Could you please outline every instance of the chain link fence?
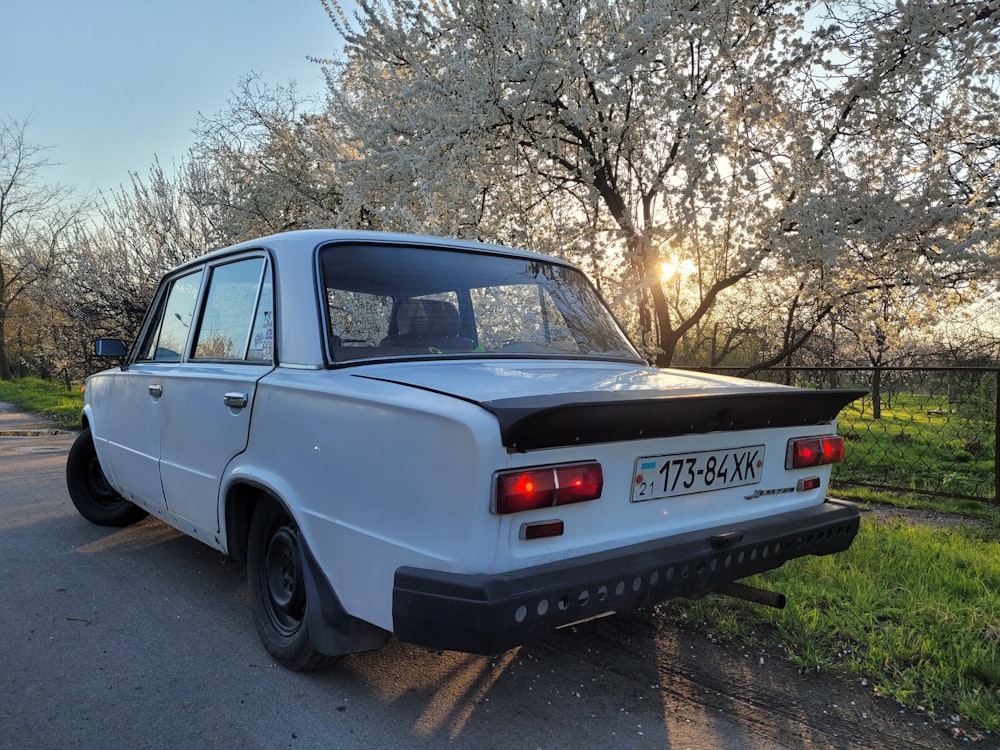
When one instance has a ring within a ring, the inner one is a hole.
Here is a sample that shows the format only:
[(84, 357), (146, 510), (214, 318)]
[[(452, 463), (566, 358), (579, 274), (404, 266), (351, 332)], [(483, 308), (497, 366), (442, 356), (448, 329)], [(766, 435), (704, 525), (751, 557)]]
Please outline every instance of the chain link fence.
[[(846, 407), (839, 416), (838, 430), (845, 440), (845, 461), (834, 467), (833, 485), (853, 485), (997, 503), (1000, 484), (1000, 406), (998, 402), (1000, 368), (896, 367), (788, 367), (756, 372), (746, 377), (808, 388), (867, 388), (870, 394)], [(733, 368), (712, 368), (713, 372), (737, 373)]]

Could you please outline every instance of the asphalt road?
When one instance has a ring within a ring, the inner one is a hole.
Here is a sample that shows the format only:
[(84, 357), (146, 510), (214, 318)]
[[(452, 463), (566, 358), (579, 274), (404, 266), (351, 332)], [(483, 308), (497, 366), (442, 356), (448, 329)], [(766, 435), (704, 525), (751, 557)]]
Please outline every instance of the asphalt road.
[(124, 531), (93, 526), (77, 515), (64, 488), (64, 462), (72, 436), (24, 432), (46, 426), (0, 403), (0, 747), (9, 748), (559, 748), (938, 748), (954, 746), (947, 731), (872, 695), (870, 688), (817, 675), (802, 675), (776, 657), (719, 645), (697, 632), (675, 632), (646, 616), (619, 616), (561, 631), (553, 639), (490, 658), (424, 649), (394, 642), (380, 652), (352, 655), (324, 672), (297, 675), (273, 664), (259, 644), (251, 622), (243, 567), (158, 521), (148, 519)]

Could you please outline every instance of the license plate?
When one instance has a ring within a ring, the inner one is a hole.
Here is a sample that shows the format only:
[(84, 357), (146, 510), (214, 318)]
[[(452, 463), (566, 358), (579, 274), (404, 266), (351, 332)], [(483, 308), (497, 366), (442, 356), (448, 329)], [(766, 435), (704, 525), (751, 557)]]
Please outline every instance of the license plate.
[(705, 492), (731, 487), (756, 484), (760, 482), (765, 452), (764, 444), (720, 450), (706, 451), (637, 458), (635, 465), (634, 480), (631, 497), (632, 502), (638, 502)]

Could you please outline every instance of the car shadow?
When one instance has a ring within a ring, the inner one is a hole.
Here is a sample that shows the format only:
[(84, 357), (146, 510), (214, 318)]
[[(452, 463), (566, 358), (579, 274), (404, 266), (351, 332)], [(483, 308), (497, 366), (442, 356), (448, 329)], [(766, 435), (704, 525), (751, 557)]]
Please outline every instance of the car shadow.
[[(651, 611), (615, 616), (562, 629), (548, 639), (489, 657), (423, 648), (394, 641), (379, 651), (348, 655), (327, 670), (299, 675), (276, 667), (256, 639), (250, 615), (244, 567), (152, 517), (124, 530), (93, 527), (62, 511), (37, 518), (34, 533), (48, 539), (56, 560), (71, 556), (60, 586), (70, 591), (46, 596), (66, 613), (63, 631), (80, 624), (77, 618), (125, 606), (112, 600), (112, 590), (142, 590), (142, 607), (122, 620), (138, 633), (141, 622), (153, 623), (150, 645), (168, 628), (172, 637), (200, 644), (192, 659), (216, 658), (210, 643), (226, 641), (222, 664), (232, 680), (265, 680), (272, 690), (300, 693), (308, 685), (309, 701), (323, 707), (317, 720), (337, 737), (339, 718), (364, 710), (365, 720), (386, 721), (383, 733), (395, 738), (400, 746), (502, 748), (538, 747), (771, 748), (795, 747), (846, 748), (937, 748), (951, 746), (950, 736), (852, 684), (823, 675), (801, 674), (779, 656), (717, 643), (694, 627), (679, 627)], [(98, 592), (77, 581), (85, 572), (109, 583)], [(137, 647), (134, 659), (153, 659), (149, 650)]]
[(803, 674), (778, 655), (717, 643), (701, 631), (676, 627), (650, 610), (586, 623), (556, 632), (551, 638), (491, 657), (432, 650), (394, 642), (382, 651), (351, 655), (317, 681), (342, 684), (345, 679), (370, 692), (382, 703), (407, 714), (415, 737), (476, 747), (510, 747), (510, 735), (500, 742), (496, 727), (523, 727), (517, 746), (703, 748), (817, 747), (822, 748), (939, 748), (953, 745), (947, 733), (849, 681), (815, 673)]

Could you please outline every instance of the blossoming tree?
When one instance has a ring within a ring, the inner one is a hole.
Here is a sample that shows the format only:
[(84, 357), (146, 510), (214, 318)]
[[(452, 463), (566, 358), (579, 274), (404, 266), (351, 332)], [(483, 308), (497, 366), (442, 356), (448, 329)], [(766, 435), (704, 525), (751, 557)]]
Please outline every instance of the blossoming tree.
[[(720, 299), (756, 284), (786, 287), (787, 336), (765, 356), (775, 362), (795, 350), (842, 301), (895, 287), (953, 287), (989, 273), (996, 253), (1000, 145), (992, 123), (998, 108), (998, 1), (920, 0), (898, 3), (868, 0), (835, 3), (636, 0), (359, 0), (349, 14), (333, 0), (321, 0), (346, 44), (345, 54), (329, 64), (331, 116), (360, 155), (342, 169), (346, 217), (383, 226), (485, 237), (591, 259), (594, 269), (631, 302), (626, 308), (652, 359), (662, 366), (672, 362), (681, 339), (709, 321)], [(679, 285), (676, 270), (689, 269)]]

